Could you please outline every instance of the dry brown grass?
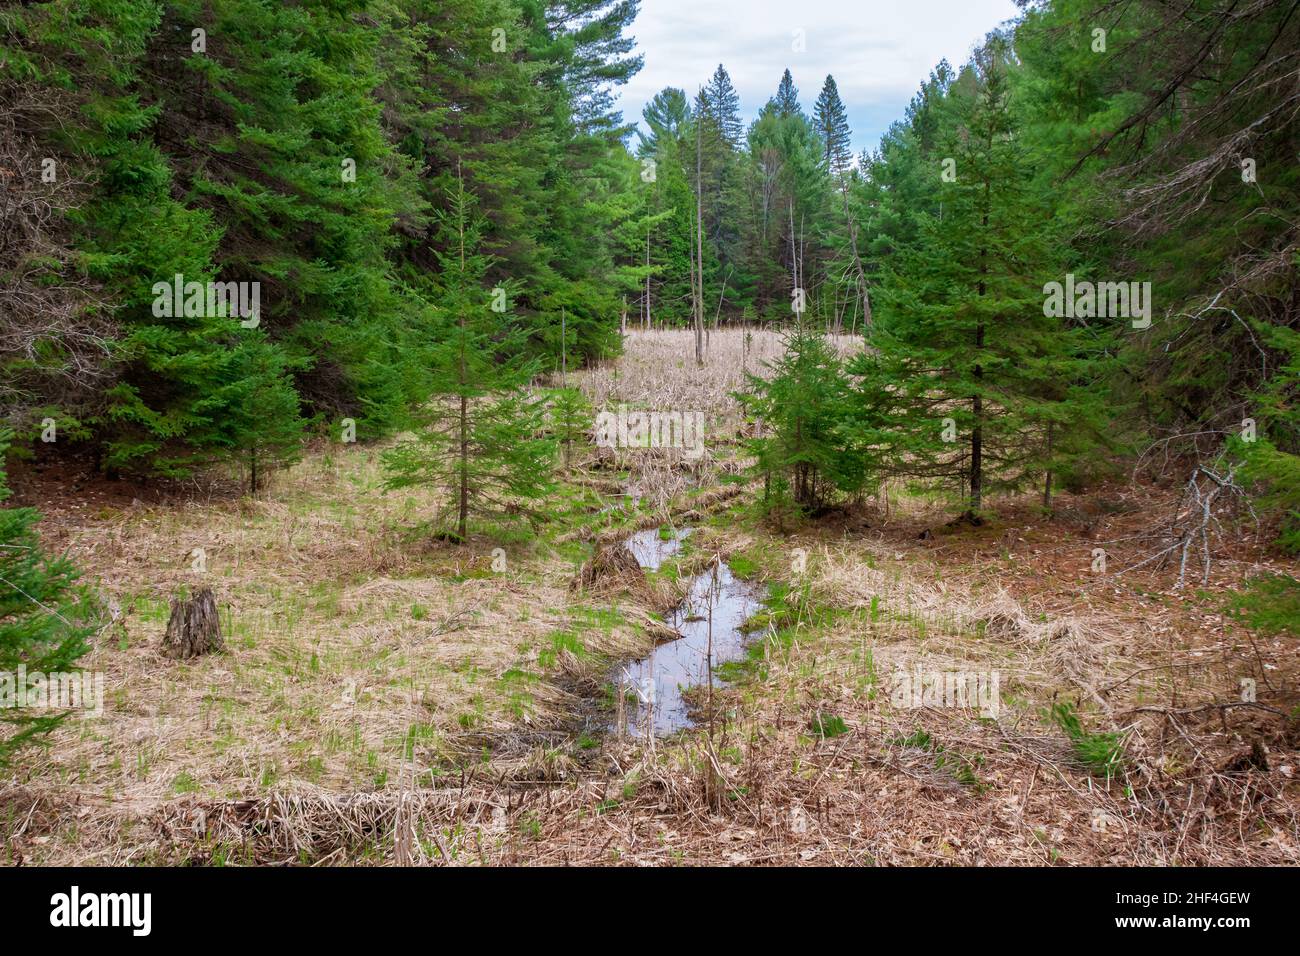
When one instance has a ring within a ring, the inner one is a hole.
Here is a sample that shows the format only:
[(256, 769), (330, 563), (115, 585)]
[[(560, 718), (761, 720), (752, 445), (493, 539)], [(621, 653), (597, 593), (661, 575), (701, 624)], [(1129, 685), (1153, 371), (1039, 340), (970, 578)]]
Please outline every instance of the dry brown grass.
[[(25, 786), (71, 792), (85, 805), (125, 804), (138, 808), (191, 791), (207, 797), (249, 796), (303, 786), (344, 791), (392, 787), (413, 746), (435, 768), (441, 754), (458, 757), (458, 737), (500, 733), (521, 724), (546, 725), (568, 717), (571, 702), (546, 674), (540, 661), (556, 632), (572, 632), (593, 653), (628, 654), (645, 645), (639, 628), (582, 617), (584, 598), (568, 593), (573, 564), (526, 540), (507, 546), (507, 572), (491, 572), (493, 540), (458, 548), (433, 542), (417, 530), (437, 502), (424, 492), (381, 493), (376, 450), (352, 447), (315, 453), (278, 479), (264, 498), (56, 513), (42, 527), (48, 546), (67, 552), (120, 615), (80, 665), (105, 674), (107, 705), (103, 718), (66, 721), (45, 750), (25, 752), (12, 777)], [(168, 601), (181, 587), (210, 583), (218, 596), (229, 652), (188, 662), (166, 661), (159, 652)], [(206, 574), (191, 570), (196, 547), (206, 553)]]
[[(633, 410), (702, 412), (705, 420), (706, 450), (701, 458), (692, 460), (676, 450), (621, 449), (607, 455), (611, 467), (630, 469), (632, 476), (626, 491), (661, 513), (691, 489), (712, 486), (720, 473), (736, 474), (740, 466), (737, 446), (746, 435), (740, 405), (733, 395), (747, 386), (747, 374), (767, 375), (767, 365), (782, 355), (782, 337), (774, 331), (726, 328), (709, 332), (704, 367), (695, 365), (694, 333), (686, 329), (628, 333), (622, 359), (575, 374), (574, 379), (596, 409), (614, 411), (621, 402)], [(861, 338), (841, 335), (833, 340), (843, 355), (861, 348)]]
[[(708, 351), (703, 369), (696, 366), (694, 352), (694, 333), (688, 329), (630, 333), (625, 337), (624, 356), (618, 361), (581, 373), (580, 385), (596, 407), (612, 407), (621, 401), (642, 408), (705, 411), (711, 426), (726, 420), (737, 421), (737, 406), (730, 394), (745, 387), (745, 371), (761, 375), (763, 364), (781, 356), (780, 336), (770, 332), (723, 329), (710, 333)], [(713, 428), (711, 434), (725, 434), (721, 428)]]
[[(621, 364), (576, 376), (594, 401), (709, 413), (710, 456), (702, 467), (643, 452), (622, 457), (655, 504), (698, 526), (683, 575), (715, 553), (746, 556), (762, 577), (808, 587), (778, 631), (758, 634), (768, 653), (746, 680), (716, 693), (715, 728), (644, 750), (625, 741), (583, 739), (579, 715), (597, 728), (602, 658), (642, 654), (658, 628), (646, 614), (672, 601), (672, 581), (598, 595), (570, 586), (580, 561), (528, 541), (509, 547), (510, 574), (492, 574), (489, 541), (461, 548), (431, 543), (413, 530), (438, 502), (422, 494), (380, 495), (374, 450), (312, 454), (262, 498), (90, 512), (56, 509), (43, 531), (54, 548), (66, 547), (123, 611), (120, 628), (100, 641), (86, 667), (108, 673), (109, 703), (104, 719), (66, 725), (48, 752), (29, 754), (0, 791), (1, 832), (9, 861), (476, 864), (864, 864), (1293, 864), (1300, 860), (1295, 741), (1273, 714), (1245, 709), (1197, 711), (1203, 701), (1222, 701), (1249, 667), (1267, 668), (1278, 708), (1294, 686), (1295, 641), (1251, 642), (1193, 600), (1085, 577), (1093, 531), (1011, 515), (1004, 527), (918, 539), (943, 516), (895, 493), (890, 509), (781, 536), (731, 515), (709, 521), (736, 493), (713, 485), (719, 470), (736, 467), (729, 391), (741, 385), (740, 332), (714, 333), (708, 367), (695, 370), (690, 332), (633, 334)], [(229, 653), (184, 665), (158, 654), (167, 597), (197, 578), (189, 569), (193, 547), (206, 548), (209, 582), (230, 609)], [(895, 671), (996, 670), (1002, 675), (1002, 713), (988, 722), (968, 707), (895, 708), (886, 683)], [(1107, 782), (1077, 764), (1068, 737), (1043, 714), (1054, 701), (1074, 702), (1087, 728), (1123, 734), (1128, 777)], [(750, 368), (777, 348), (770, 334), (745, 355)], [(608, 490), (607, 472), (574, 474), (574, 483)], [(1267, 751), (1268, 770), (1241, 762), (1255, 744)], [(1258, 561), (1220, 565), (1238, 577)], [(582, 529), (595, 545), (618, 537)], [(795, 548), (807, 556), (805, 571), (794, 573)]]

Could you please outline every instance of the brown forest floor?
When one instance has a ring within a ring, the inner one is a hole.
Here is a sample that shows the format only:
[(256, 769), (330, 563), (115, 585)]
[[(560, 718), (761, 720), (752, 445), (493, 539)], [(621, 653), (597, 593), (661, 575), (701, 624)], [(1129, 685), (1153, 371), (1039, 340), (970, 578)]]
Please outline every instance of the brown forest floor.
[[(580, 376), (593, 399), (708, 411), (712, 441), (705, 462), (584, 456), (555, 505), (560, 518), (538, 533), (476, 537), (464, 547), (432, 541), (423, 525), (438, 503), (429, 493), (382, 493), (376, 448), (318, 448), (255, 499), (227, 485), (147, 491), (60, 463), (15, 470), (17, 498), (44, 509), (43, 539), (81, 565), (117, 615), (82, 665), (107, 675), (106, 715), (64, 723), (47, 748), (25, 752), (0, 785), (0, 861), (16, 864), (189, 862), (627, 864), (1294, 864), (1300, 861), (1297, 638), (1254, 635), (1222, 613), (1226, 596), (1251, 574), (1298, 569), (1270, 554), (1253, 525), (1216, 544), (1210, 582), (1174, 590), (1174, 570), (1150, 567), (1121, 576), (1093, 573), (1094, 548), (1105, 548), (1110, 573), (1142, 558), (1140, 534), (1174, 505), (1177, 482), (1117, 483), (1060, 498), (1050, 519), (1029, 500), (1003, 500), (987, 526), (948, 525), (944, 512), (891, 488), (887, 514), (882, 499), (783, 532), (755, 521), (747, 501), (717, 491), (720, 474), (733, 471), (738, 418), (727, 395), (773, 344), (714, 332), (710, 368), (697, 373), (677, 333), (634, 336), (620, 365)], [(653, 641), (648, 615), (672, 606), (684, 583), (660, 574), (649, 588), (584, 591), (570, 584), (595, 545), (669, 516), (697, 526), (680, 577), (719, 552), (751, 576), (794, 589), (755, 638), (764, 649), (715, 695), (713, 723), (648, 749), (599, 732), (609, 662), (644, 652)], [(227, 653), (182, 664), (157, 652), (171, 595), (201, 581), (216, 589), (227, 627)], [(889, 683), (898, 672), (998, 671), (1002, 712), (991, 721), (969, 708), (895, 706)], [(1070, 701), (1088, 731), (1122, 735), (1125, 768), (1114, 780), (1087, 772), (1047, 708)], [(605, 495), (630, 483), (643, 498), (640, 512), (604, 514)], [(1241, 701), (1241, 679), (1256, 680), (1256, 704)], [(192, 571), (194, 548), (204, 549), (207, 572)], [(508, 569), (492, 570), (493, 548), (503, 549)]]

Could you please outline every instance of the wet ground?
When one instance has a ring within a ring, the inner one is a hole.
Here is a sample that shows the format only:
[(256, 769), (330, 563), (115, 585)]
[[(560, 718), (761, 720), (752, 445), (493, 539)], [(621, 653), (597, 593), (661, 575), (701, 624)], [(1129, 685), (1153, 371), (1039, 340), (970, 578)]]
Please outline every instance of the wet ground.
[[(683, 637), (658, 645), (648, 656), (617, 668), (615, 682), (635, 693), (635, 705), (627, 708), (628, 731), (634, 736), (642, 736), (650, 726), (656, 735), (665, 735), (692, 726), (683, 692), (688, 688), (706, 684), (718, 665), (744, 656), (747, 639), (740, 629), (743, 622), (760, 608), (761, 587), (736, 578), (727, 564), (720, 562), (696, 576), (688, 595), (667, 620)], [(646, 571), (657, 570), (666, 559), (677, 553), (691, 529), (681, 529), (665, 540), (656, 528), (636, 533), (625, 543)]]

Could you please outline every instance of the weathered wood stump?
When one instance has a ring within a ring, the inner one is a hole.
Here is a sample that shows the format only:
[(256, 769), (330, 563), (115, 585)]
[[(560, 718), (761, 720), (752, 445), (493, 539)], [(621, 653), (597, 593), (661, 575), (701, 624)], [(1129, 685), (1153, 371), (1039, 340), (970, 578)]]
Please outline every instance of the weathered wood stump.
[(188, 600), (178, 599), (173, 600), (162, 648), (164, 656), (174, 659), (187, 659), (224, 649), (216, 601), (211, 588), (205, 586), (195, 590)]

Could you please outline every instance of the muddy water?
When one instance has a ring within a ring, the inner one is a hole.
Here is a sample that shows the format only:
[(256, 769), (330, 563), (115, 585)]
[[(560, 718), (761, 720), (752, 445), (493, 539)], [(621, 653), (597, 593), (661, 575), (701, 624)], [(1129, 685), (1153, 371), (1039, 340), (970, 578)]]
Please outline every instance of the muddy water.
[[(712, 665), (715, 671), (719, 664), (738, 659), (745, 653), (746, 637), (739, 631), (743, 622), (760, 608), (760, 587), (736, 578), (725, 564), (719, 566), (716, 581), (711, 569), (695, 577), (689, 594), (667, 620), (683, 637), (659, 645), (645, 658), (620, 666), (614, 675), (616, 686), (634, 689), (635, 705), (629, 700), (627, 711), (628, 731), (635, 736), (643, 735), (652, 715), (655, 735), (665, 735), (692, 726), (682, 694), (683, 690), (706, 683), (709, 671), (710, 631), (709, 615), (712, 608)], [(668, 540), (661, 540), (657, 528), (636, 533), (625, 543), (646, 571), (657, 570), (667, 558), (678, 552), (690, 529), (684, 529)]]

